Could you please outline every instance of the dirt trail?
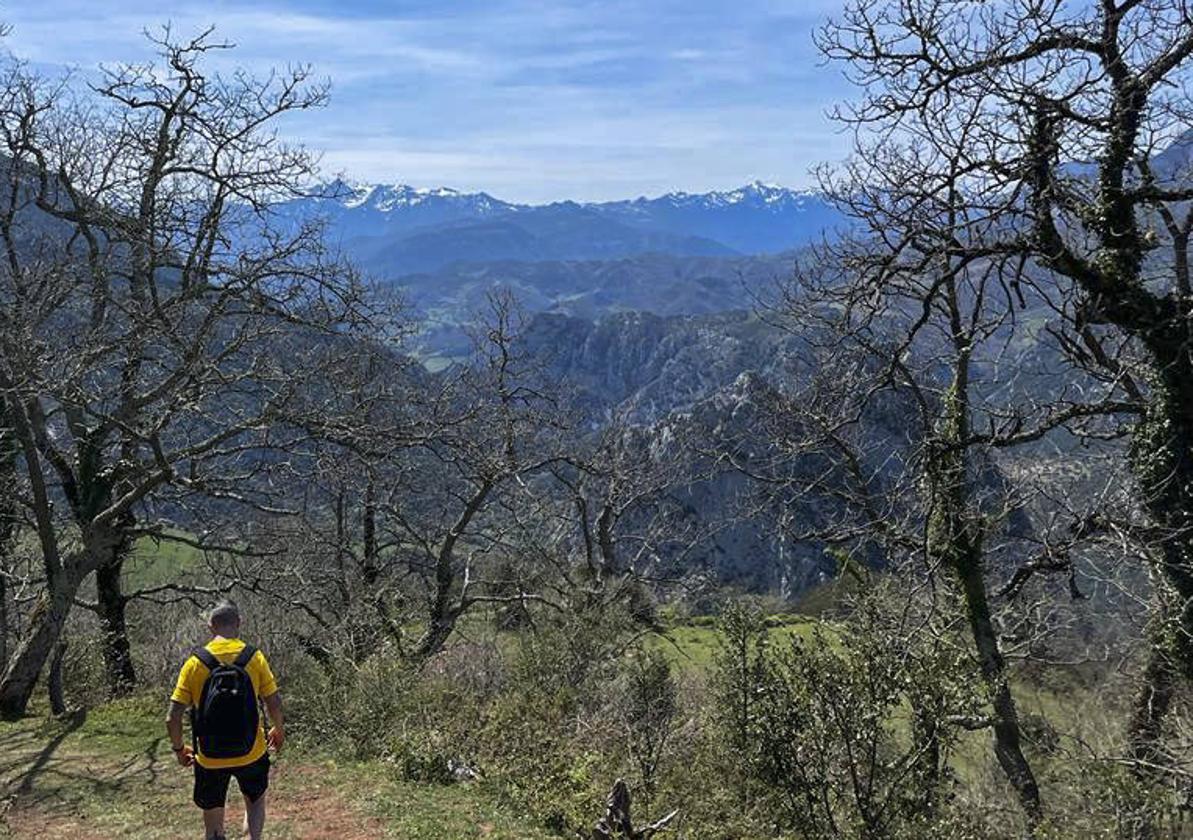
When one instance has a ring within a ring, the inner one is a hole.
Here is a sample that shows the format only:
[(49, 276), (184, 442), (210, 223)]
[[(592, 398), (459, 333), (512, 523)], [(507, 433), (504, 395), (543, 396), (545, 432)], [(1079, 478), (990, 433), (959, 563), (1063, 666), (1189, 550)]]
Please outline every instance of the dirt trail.
[[(178, 767), (165, 744), (155, 742), (145, 750), (125, 757), (90, 750), (67, 732), (47, 739), (35, 729), (7, 732), (0, 741), (0, 838), (36, 838), (40, 840), (127, 840), (134, 837), (152, 840), (174, 840), (201, 836), (199, 811), (190, 803), (191, 772)], [(284, 757), (278, 764), (271, 779), (267, 834), (270, 840), (379, 840), (387, 835), (383, 825), (346, 802), (318, 766), (289, 763)], [(234, 782), (229, 792), (228, 837), (239, 838), (243, 810)]]
[[(327, 784), (322, 780), (320, 768), (307, 765), (283, 765), (271, 786), (278, 788), (270, 803), (268, 818), (273, 828), (282, 827), (282, 836), (303, 840), (321, 840), (335, 838), (346, 840), (374, 840), (385, 836), (385, 830), (380, 821), (364, 816), (347, 803)], [(242, 819), (238, 810), (236, 820)]]
[[(384, 828), (377, 821), (362, 816), (335, 796), (323, 790), (301, 791), (296, 795), (277, 794), (270, 803), (267, 827), (267, 837), (291, 840), (376, 840), (385, 836)], [(61, 807), (48, 808), (36, 802), (24, 803), (18, 799), (10, 805), (3, 822), (13, 838), (36, 837), (40, 840), (125, 840), (133, 835), (129, 823), (97, 831), (92, 816), (72, 815)], [(197, 837), (201, 834), (199, 813), (184, 798), (170, 797), (173, 801), (161, 807), (176, 810), (179, 817), (167, 818), (170, 830), (161, 825), (151, 827), (149, 836)], [(230, 794), (227, 821), (229, 839), (241, 837), (240, 826), (244, 811)]]

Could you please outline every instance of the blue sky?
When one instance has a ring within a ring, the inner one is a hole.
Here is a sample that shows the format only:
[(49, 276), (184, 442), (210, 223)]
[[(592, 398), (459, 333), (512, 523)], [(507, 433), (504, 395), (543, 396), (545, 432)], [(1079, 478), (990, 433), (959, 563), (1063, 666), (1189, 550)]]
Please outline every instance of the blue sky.
[(840, 7), (840, 0), (574, 0), (547, 3), (522, 0), (456, 0), (387, 2), (312, 0), (297, 2), (148, 0), (0, 0), (0, 19), (14, 27), (6, 45), (13, 53), (48, 69), (145, 59), (150, 52), (140, 32), (169, 20), (179, 33), (214, 24), (238, 49), (225, 59), (261, 72), (290, 63), (310, 63), (334, 85), (329, 108), (289, 120), (284, 132), (323, 153), (324, 170), (363, 180), (483, 190), (513, 201), (594, 200), (733, 187), (755, 178), (797, 187), (809, 184), (808, 169), (818, 161), (842, 157), (844, 139), (824, 115), (826, 107), (850, 94), (836, 67), (823, 67), (810, 39), (814, 27)]

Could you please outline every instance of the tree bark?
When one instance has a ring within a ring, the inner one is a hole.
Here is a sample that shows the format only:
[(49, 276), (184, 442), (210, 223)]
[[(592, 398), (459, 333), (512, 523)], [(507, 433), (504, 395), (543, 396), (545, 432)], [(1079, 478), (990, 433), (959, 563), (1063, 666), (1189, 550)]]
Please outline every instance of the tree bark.
[[(1128, 726), (1128, 749), (1133, 762), (1132, 773), (1140, 782), (1153, 783), (1161, 780), (1169, 760), (1164, 748), (1163, 723), (1175, 696), (1179, 675), (1163, 640), (1158, 638), (1153, 640), (1138, 692), (1134, 701)], [(1156, 835), (1154, 815), (1144, 803), (1127, 815), (1131, 837), (1145, 840)]]
[(64, 640), (60, 640), (57, 644), (51, 661), (47, 683), (49, 700), (52, 714), (59, 717), (66, 714), (67, 710), (63, 680), (62, 666), (68, 643)]
[(435, 567), (435, 592), (429, 605), (428, 626), (415, 647), (414, 659), (421, 663), (437, 654), (451, 637), (458, 619), (468, 607), (466, 576), (464, 584), (460, 584), (455, 566), (455, 548), (470, 523), (484, 505), (495, 484), (492, 480), (486, 479), (476, 486), (434, 557)]
[(1150, 639), (1149, 657), (1129, 723), (1128, 739), (1139, 779), (1155, 779), (1164, 762), (1162, 723), (1172, 703), (1178, 677), (1193, 681), (1193, 364), (1177, 329), (1165, 342), (1155, 337), (1149, 344), (1156, 373), (1145, 418), (1138, 423), (1132, 437), (1131, 466), (1143, 492), (1144, 504), (1160, 532), (1156, 553), (1157, 567), (1173, 597), (1172, 612), (1158, 620)]
[(0, 674), (7, 663), (9, 652), (10, 616), (8, 605), (8, 574), (13, 570), (13, 549), (18, 527), (17, 501), (12, 491), (17, 482), (16, 461), (18, 450), (14, 435), (5, 422), (7, 411), (5, 401), (0, 397)]
[(24, 715), (40, 674), (60, 638), (80, 583), (75, 576), (64, 573), (50, 582), (28, 623), (28, 628), (18, 644), (0, 679), (0, 719), (15, 719)]
[(1137, 762), (1137, 775), (1152, 778), (1164, 761), (1162, 746), (1162, 722), (1174, 699), (1177, 677), (1170, 658), (1155, 642), (1150, 653), (1139, 690), (1133, 705), (1129, 729), (1131, 757)]
[(1044, 818), (1038, 784), (1022, 748), (1020, 723), (992, 616), (983, 569), (981, 540), (967, 511), (968, 481), (964, 459), (957, 449), (949, 447), (946, 439), (945, 446), (940, 453), (929, 452), (929, 482), (933, 487), (933, 512), (929, 526), (931, 550), (956, 577), (960, 586), (968, 623), (982, 677), (987, 686), (994, 715), (993, 734), (995, 757), (1016, 794), (1033, 836)]
[(121, 579), (126, 552), (118, 547), (113, 553), (113, 559), (96, 570), (97, 603), (102, 635), (102, 646), (109, 696), (115, 698), (128, 695), (136, 685), (136, 676), (127, 629), (126, 611), (128, 599), (123, 592)]
[(917, 751), (913, 771), (918, 781), (919, 808), (927, 818), (934, 818), (939, 809), (943, 765), (942, 761), (941, 718), (932, 701), (925, 702), (921, 705), (912, 699), (912, 739)]
[(370, 589), (375, 587), (380, 575), (378, 542), (377, 535), (377, 512), (375, 483), (370, 479), (366, 485), (364, 493), (364, 502), (362, 516), (362, 531), (363, 549), (362, 566), (361, 570), (363, 583)]
[(628, 786), (622, 779), (617, 779), (607, 799), (607, 808), (605, 816), (597, 823), (591, 835), (594, 840), (613, 840), (618, 837), (627, 840), (649, 840), (656, 834), (664, 830), (675, 818), (680, 813), (676, 810), (648, 825), (638, 828), (634, 826), (631, 811), (631, 798)]
[(1031, 767), (1022, 750), (1020, 725), (1004, 659), (1001, 653), (989, 606), (987, 591), (980, 564), (971, 561), (964, 563), (957, 570), (963, 589), (971, 632), (978, 655), (980, 670), (990, 692), (994, 718), (993, 731), (995, 756), (1006, 777), (1016, 791), (1021, 806), (1033, 831), (1043, 819), (1039, 788)]
[(441, 651), (454, 631), (459, 612), (453, 608), (446, 608), (441, 612), (434, 613), (426, 631), (419, 639), (413, 654), (414, 661), (422, 663), (433, 657)]
[(928, 551), (955, 575), (959, 585), (982, 677), (989, 691), (994, 716), (993, 733), (995, 757), (1016, 794), (1033, 837), (1044, 819), (1038, 783), (1021, 746), (1021, 729), (994, 623), (984, 573), (984, 537), (981, 512), (973, 509), (971, 470), (965, 446), (970, 436), (970, 379), (971, 345), (963, 325), (955, 284), (951, 280), (945, 284), (955, 353), (952, 387), (945, 395), (937, 427), (926, 452), (925, 477), (929, 494)]
[[(8, 662), (9, 650), (10, 620), (8, 586), (8, 574), (13, 570), (12, 551), (16, 529), (15, 524), (15, 516), (11, 507), (6, 504), (7, 500), (0, 500), (0, 674)], [(12, 480), (12, 475), (6, 475), (4, 470), (0, 469), (0, 481)]]
[(8, 661), (8, 646), (10, 630), (9, 625), (8, 599), (6, 569), (2, 561), (0, 561), (0, 673), (2, 673)]

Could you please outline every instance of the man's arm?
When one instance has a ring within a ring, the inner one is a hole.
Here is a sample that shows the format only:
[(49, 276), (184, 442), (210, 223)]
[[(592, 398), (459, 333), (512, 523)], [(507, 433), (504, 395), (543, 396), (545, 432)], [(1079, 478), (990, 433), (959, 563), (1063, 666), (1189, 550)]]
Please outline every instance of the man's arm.
[(281, 693), (277, 691), (262, 699), (264, 703), (271, 725), (267, 738), (269, 746), (276, 752), (281, 750), (285, 740), (284, 723)]
[(166, 720), (166, 728), (172, 749), (180, 765), (184, 767), (190, 766), (194, 762), (193, 749), (184, 743), (183, 734), (183, 714), (188, 706), (172, 699), (169, 705)]

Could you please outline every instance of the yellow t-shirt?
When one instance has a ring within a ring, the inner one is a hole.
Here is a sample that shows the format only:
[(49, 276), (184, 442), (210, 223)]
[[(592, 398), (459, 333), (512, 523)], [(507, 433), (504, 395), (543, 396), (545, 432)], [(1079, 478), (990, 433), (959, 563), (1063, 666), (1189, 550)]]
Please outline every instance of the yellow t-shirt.
[[(175, 702), (191, 707), (196, 706), (210, 671), (196, 656), (191, 655), (183, 665), (171, 698)], [(276, 680), (263, 653), (258, 650), (248, 663), (246, 669), (258, 698), (269, 698), (278, 691)], [(198, 763), (207, 769), (215, 769), (244, 766), (255, 762), (265, 754), (267, 748), (263, 726), (259, 725), (253, 748), (243, 757), (220, 759), (206, 757), (200, 752), (195, 756)], [(239, 639), (221, 639), (210, 641), (205, 647), (222, 663), (231, 663), (247, 644)]]

